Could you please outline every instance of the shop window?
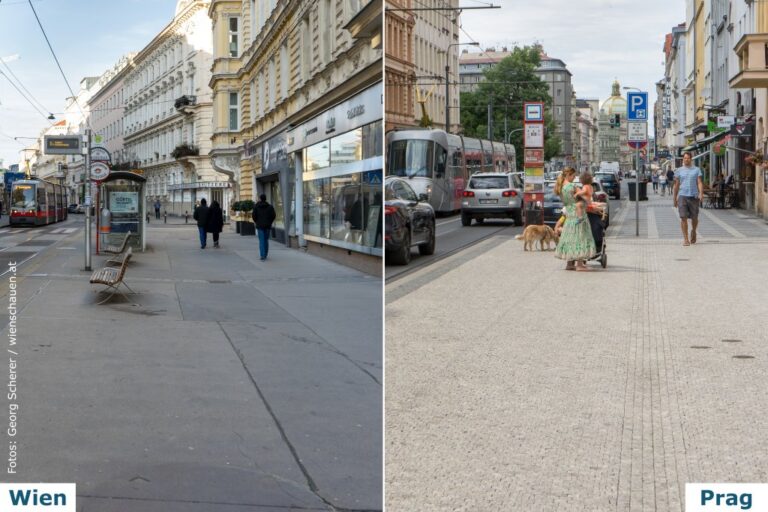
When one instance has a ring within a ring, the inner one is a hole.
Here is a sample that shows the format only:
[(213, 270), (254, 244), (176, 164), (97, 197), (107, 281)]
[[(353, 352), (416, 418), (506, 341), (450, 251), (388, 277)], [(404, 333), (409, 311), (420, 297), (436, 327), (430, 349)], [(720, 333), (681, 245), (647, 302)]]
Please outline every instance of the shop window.
[(304, 182), (304, 230), (305, 234), (325, 238), (330, 238), (330, 224), (331, 214), (330, 210), (331, 200), (331, 189), (330, 178), (324, 178)]
[(304, 150), (304, 172), (309, 172), (328, 167), (330, 166), (330, 154), (329, 141), (326, 140), (309, 147)]
[(381, 120), (362, 127), (362, 149), (363, 153), (362, 158), (365, 159), (383, 155), (383, 124)]
[(330, 165), (339, 165), (356, 161), (361, 160), (362, 156), (362, 129), (356, 129), (335, 137), (330, 140), (331, 158)]

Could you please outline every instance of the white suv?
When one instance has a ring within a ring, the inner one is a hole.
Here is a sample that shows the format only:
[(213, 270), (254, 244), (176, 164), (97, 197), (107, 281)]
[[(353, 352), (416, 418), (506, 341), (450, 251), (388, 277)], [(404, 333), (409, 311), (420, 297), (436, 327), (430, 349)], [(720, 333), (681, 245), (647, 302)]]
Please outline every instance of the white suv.
[(471, 177), (462, 197), (461, 220), (463, 226), (470, 226), (473, 218), (479, 223), (488, 218), (513, 218), (516, 225), (522, 225), (523, 193), (523, 183), (519, 176), (513, 173), (477, 173)]

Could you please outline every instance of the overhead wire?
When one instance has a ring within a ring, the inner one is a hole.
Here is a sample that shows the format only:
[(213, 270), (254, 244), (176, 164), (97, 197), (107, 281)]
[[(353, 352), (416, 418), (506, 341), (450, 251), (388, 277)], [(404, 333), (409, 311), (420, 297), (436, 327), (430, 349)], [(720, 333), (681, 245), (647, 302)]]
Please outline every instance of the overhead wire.
[(22, 81), (17, 77), (8, 64), (2, 57), (0, 60), (5, 67), (11, 75), (21, 87), (29, 96), (36, 104), (42, 108), (42, 110), (50, 112), (50, 110), (48, 109), (40, 102), (34, 96), (24, 85)]
[(49, 115), (41, 111), (27, 96), (10, 78), (7, 74), (0, 69), (0, 74), (8, 80), (8, 81), (31, 106), (47, 120), (50, 122), (49, 118), (48, 120)]
[(28, 0), (28, 3), (31, 8), (45, 39), (59, 70), (70, 92), (74, 102), (77, 106), (82, 116), (88, 121), (77, 99), (77, 95), (75, 94), (64, 73), (62, 67), (46, 33), (31, 0)]

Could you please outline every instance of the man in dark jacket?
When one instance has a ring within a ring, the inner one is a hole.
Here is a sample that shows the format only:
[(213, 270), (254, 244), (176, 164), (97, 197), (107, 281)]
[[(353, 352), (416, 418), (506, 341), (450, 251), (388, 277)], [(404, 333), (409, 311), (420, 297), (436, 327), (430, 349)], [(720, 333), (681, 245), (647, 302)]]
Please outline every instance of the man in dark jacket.
[(266, 201), (266, 194), (261, 194), (253, 210), (252, 217), (258, 231), (260, 255), (260, 261), (266, 260), (268, 252), (268, 243), (270, 235), (270, 231), (273, 223), (276, 217), (276, 213), (274, 207)]
[(209, 214), (209, 210), (206, 199), (204, 198), (200, 200), (200, 205), (194, 209), (193, 217), (197, 222), (199, 233), (201, 249), (205, 249), (207, 244), (207, 235), (206, 228)]

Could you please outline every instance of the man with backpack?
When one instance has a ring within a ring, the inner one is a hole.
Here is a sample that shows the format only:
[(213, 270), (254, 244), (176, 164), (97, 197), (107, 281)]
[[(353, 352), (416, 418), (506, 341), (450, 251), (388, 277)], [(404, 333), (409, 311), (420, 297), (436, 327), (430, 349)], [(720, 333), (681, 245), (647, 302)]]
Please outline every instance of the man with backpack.
[(269, 246), (268, 245), (272, 225), (276, 217), (276, 213), (274, 207), (266, 201), (267, 197), (264, 193), (259, 196), (260, 200), (256, 203), (252, 212), (252, 218), (257, 228), (259, 240), (260, 260), (263, 261), (267, 258)]

